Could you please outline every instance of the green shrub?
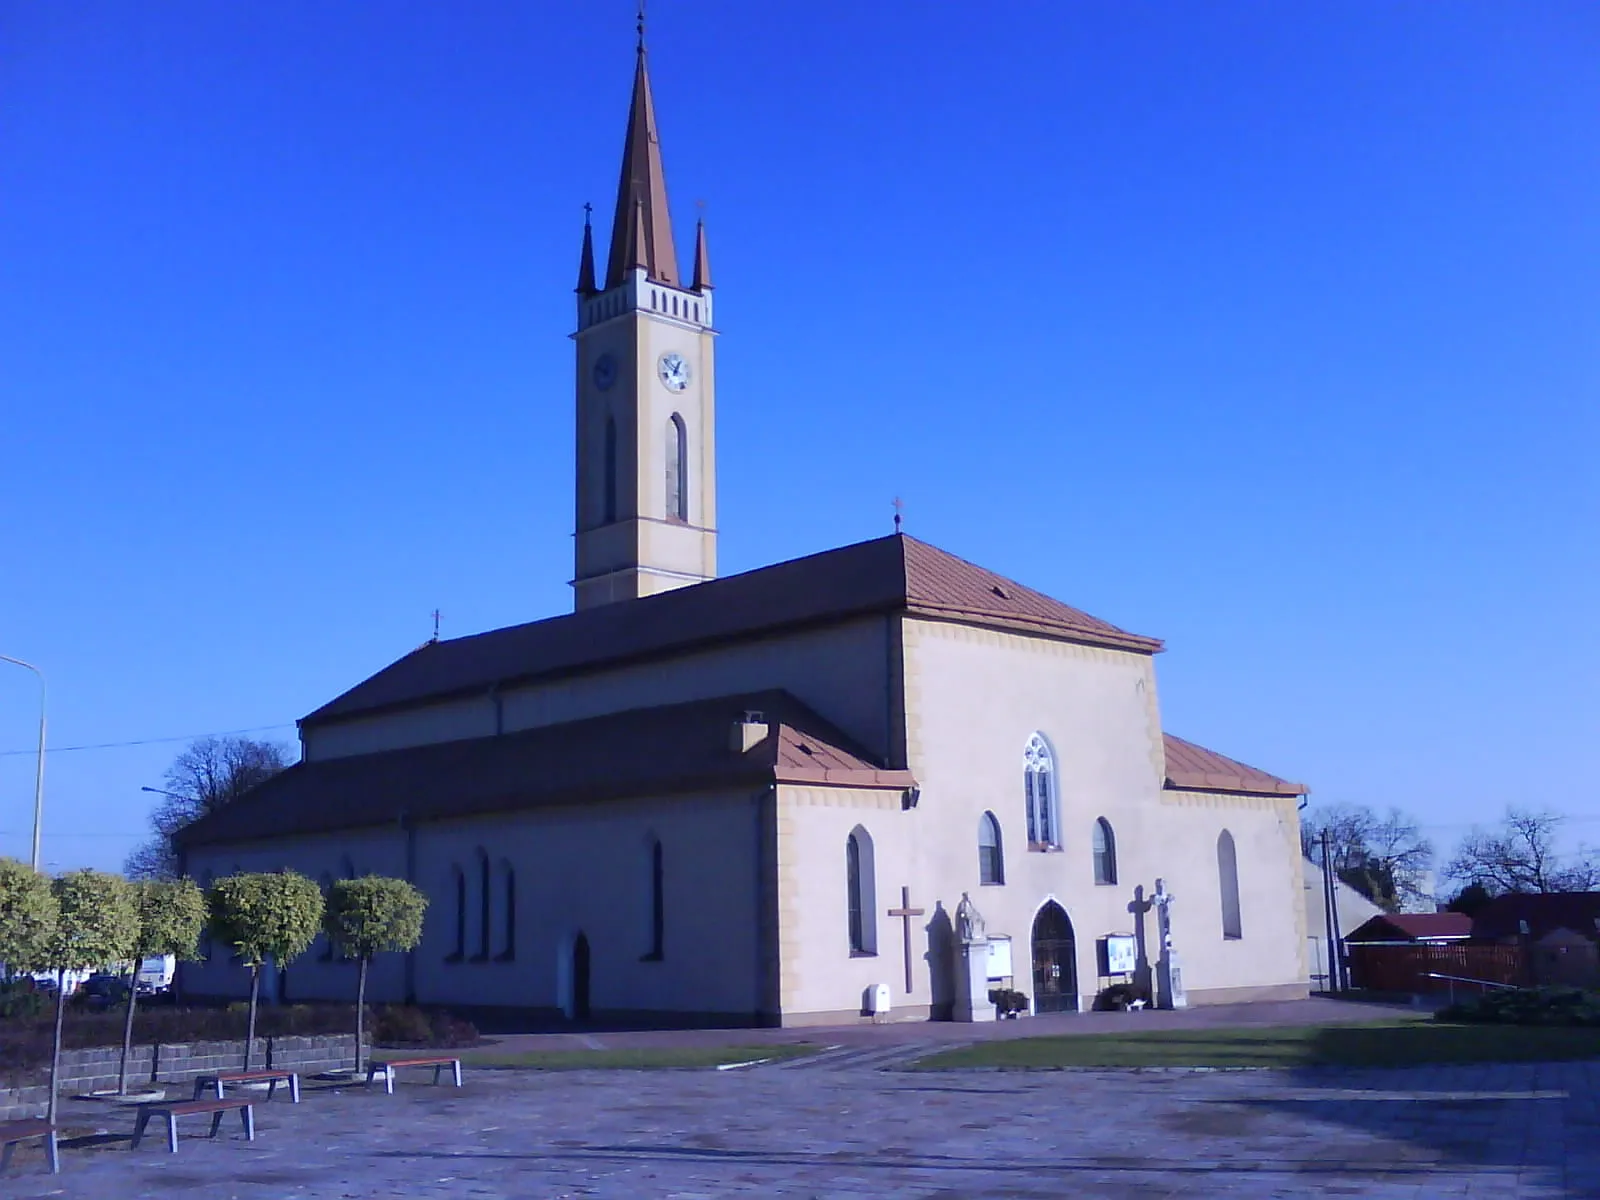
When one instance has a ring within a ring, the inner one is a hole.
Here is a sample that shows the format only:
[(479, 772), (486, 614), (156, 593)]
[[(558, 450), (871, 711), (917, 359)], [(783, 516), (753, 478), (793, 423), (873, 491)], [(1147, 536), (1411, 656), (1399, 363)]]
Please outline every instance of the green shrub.
[(452, 1048), (475, 1045), (480, 1039), (479, 1031), (472, 1023), (443, 1012), (428, 1013), (413, 1006), (391, 1005), (379, 1010), (373, 1028), (373, 1040), (380, 1045), (443, 1048)]
[(0, 984), (0, 1020), (29, 1021), (44, 1017), (48, 1012), (53, 993), (39, 990), (28, 977)]
[(1600, 994), (1570, 987), (1548, 987), (1497, 990), (1450, 1005), (1436, 1012), (1435, 1019), (1443, 1022), (1543, 1026), (1600, 1026)]

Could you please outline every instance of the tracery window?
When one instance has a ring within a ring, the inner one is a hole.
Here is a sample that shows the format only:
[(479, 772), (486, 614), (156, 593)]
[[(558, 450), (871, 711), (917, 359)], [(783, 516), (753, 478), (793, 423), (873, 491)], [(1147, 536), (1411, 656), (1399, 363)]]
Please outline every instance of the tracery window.
[(1024, 756), (1025, 793), (1028, 841), (1031, 849), (1052, 849), (1060, 847), (1058, 798), (1054, 754), (1043, 735), (1036, 732), (1029, 738)]

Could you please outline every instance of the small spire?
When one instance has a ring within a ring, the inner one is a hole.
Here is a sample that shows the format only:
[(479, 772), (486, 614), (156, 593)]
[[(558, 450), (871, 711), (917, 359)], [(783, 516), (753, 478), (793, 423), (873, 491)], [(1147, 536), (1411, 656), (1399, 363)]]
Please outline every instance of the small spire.
[(591, 219), (592, 205), (586, 202), (584, 206), (585, 217), (578, 282), (575, 291), (586, 296), (597, 293), (596, 283)]
[(633, 225), (629, 248), (628, 265), (629, 269), (640, 268), (649, 270), (648, 240), (646, 230), (644, 201), (640, 199), (636, 201)]
[(706, 292), (713, 288), (703, 215), (697, 223), (696, 240), (692, 288), (698, 292)]

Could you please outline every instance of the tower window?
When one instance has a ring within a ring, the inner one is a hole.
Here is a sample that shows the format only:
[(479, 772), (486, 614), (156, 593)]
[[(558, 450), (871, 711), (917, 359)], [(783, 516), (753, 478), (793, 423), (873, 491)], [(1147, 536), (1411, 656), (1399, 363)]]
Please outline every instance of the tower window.
[(604, 522), (608, 524), (616, 521), (618, 508), (617, 430), (614, 418), (607, 416), (604, 439), (604, 489), (603, 504)]
[(683, 521), (688, 520), (687, 501), (687, 440), (685, 423), (679, 414), (674, 413), (667, 424), (666, 433), (667, 440), (665, 474), (666, 503), (665, 510), (668, 518)]
[(699, 307), (697, 302), (693, 304), (693, 318), (697, 323), (699, 320)]
[(678, 315), (678, 297), (674, 294), (671, 298), (671, 311), (674, 316)]

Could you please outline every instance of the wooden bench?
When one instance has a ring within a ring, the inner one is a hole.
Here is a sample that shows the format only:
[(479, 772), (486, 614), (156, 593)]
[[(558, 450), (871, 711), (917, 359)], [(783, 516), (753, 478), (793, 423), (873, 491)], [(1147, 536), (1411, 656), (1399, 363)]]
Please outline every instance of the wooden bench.
[(157, 1102), (140, 1105), (131, 1148), (137, 1149), (150, 1119), (160, 1117), (167, 1121), (169, 1151), (176, 1154), (178, 1146), (176, 1123), (178, 1117), (210, 1113), (213, 1117), (209, 1137), (216, 1138), (224, 1115), (229, 1111), (239, 1110), (246, 1139), (253, 1142), (255, 1136), (252, 1101), (240, 1098), (212, 1098), (173, 1103)]
[(287, 1083), (292, 1102), (298, 1104), (300, 1100), (300, 1086), (298, 1072), (286, 1070), (261, 1069), (248, 1071), (235, 1070), (204, 1074), (196, 1078), (194, 1088), (194, 1099), (198, 1100), (208, 1090), (213, 1091), (216, 1099), (224, 1099), (224, 1085), (231, 1083), (268, 1083), (267, 1100), (272, 1100), (276, 1087), (281, 1083)]
[(452, 1071), (454, 1086), (458, 1088), (462, 1086), (462, 1074), (460, 1058), (447, 1056), (373, 1061), (369, 1063), (366, 1082), (369, 1087), (381, 1073), (384, 1079), (387, 1093), (392, 1095), (394, 1088), (394, 1071), (403, 1068), (434, 1068), (434, 1085), (440, 1084), (441, 1073), (448, 1067)]
[(0, 1124), (0, 1173), (9, 1167), (17, 1143), (37, 1139), (42, 1140), (50, 1172), (60, 1173), (56, 1129), (47, 1119), (27, 1119)]

